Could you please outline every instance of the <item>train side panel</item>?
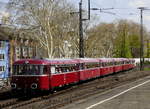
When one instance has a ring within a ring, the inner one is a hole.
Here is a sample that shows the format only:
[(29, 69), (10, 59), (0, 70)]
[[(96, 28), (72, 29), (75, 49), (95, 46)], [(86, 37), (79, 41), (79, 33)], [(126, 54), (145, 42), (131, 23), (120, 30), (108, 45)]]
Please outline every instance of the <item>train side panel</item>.
[(68, 73), (54, 74), (52, 74), (50, 79), (52, 80), (50, 80), (51, 88), (64, 86), (65, 85), (78, 82), (79, 80), (79, 74), (78, 73), (80, 72), (68, 72)]
[(129, 69), (129, 65), (128, 64), (124, 64), (123, 66), (122, 64), (122, 70), (124, 70), (124, 71)]
[(67, 84), (75, 83), (79, 81), (79, 79), (78, 72), (68, 72), (70, 73), (65, 73), (64, 76), (64, 83)]
[(49, 90), (50, 89), (49, 76), (43, 76), (45, 77), (41, 76), (39, 79), (40, 83), (39, 81), (40, 89), (45, 90)]
[(92, 76), (91, 71), (86, 69), (87, 70), (80, 70), (80, 81), (85, 80), (87, 80), (91, 78)]
[(50, 80), (51, 78), (51, 82), (50, 85), (51, 83), (51, 88), (63, 86), (65, 84), (64, 79), (64, 74), (55, 74), (51, 75), (51, 76)]
[(100, 76), (100, 69), (98, 68), (94, 69), (88, 69), (82, 70), (79, 72), (80, 76), (80, 80), (86, 80)]
[(114, 67), (114, 72), (119, 72), (123, 70), (123, 69), (122, 65), (117, 65), (115, 66)]
[(129, 64), (129, 69), (131, 69), (135, 67), (135, 65), (133, 64)]
[(111, 74), (115, 71), (114, 70), (113, 66), (110, 66), (109, 69), (109, 74)]
[(101, 69), (97, 68), (93, 71), (93, 77), (99, 77), (100, 75), (100, 70)]
[(102, 69), (101, 67), (101, 76), (107, 75), (108, 73), (107, 69), (109, 69), (107, 67), (103, 67)]
[(114, 68), (111, 66), (109, 67), (102, 67), (101, 70), (101, 76), (107, 75), (113, 73), (114, 72)]

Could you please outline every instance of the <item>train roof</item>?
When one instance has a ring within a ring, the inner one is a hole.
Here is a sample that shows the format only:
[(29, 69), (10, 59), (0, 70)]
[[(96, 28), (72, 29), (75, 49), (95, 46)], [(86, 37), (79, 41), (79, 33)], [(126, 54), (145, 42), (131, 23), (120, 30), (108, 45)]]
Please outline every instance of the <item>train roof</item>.
[(14, 64), (29, 64), (27, 63), (32, 64), (48, 64), (50, 62), (40, 59), (21, 59), (16, 61), (15, 60)]
[(112, 58), (99, 58), (100, 62), (113, 62), (115, 60)]
[(14, 64), (29, 64), (27, 63), (32, 64), (41, 64), (45, 65), (50, 64), (72, 64), (85, 63), (100, 62), (106, 62), (121, 61), (129, 61), (129, 59), (123, 58), (79, 58), (75, 59), (22, 59), (14, 62)]
[(13, 63), (16, 64), (23, 64), (27, 63), (34, 64), (44, 64), (42, 65), (47, 64), (72, 64), (83, 63), (98, 62), (99, 62), (99, 59), (93, 58), (78, 58), (76, 59), (22, 59), (15, 62)]
[(97, 58), (78, 58), (77, 60), (81, 63), (86, 63), (99, 62), (99, 59)]
[(27, 63), (32, 64), (44, 64), (42, 65), (51, 64), (75, 64), (79, 63), (78, 60), (72, 59), (23, 59), (19, 60), (13, 63), (16, 64), (23, 64)]
[(51, 63), (49, 64), (75, 64), (79, 63), (77, 59), (45, 59)]

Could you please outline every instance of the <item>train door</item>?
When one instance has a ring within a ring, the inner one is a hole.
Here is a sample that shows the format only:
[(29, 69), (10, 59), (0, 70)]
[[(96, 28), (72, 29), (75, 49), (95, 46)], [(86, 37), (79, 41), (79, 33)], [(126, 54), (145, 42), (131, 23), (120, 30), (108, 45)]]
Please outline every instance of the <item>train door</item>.
[(50, 89), (49, 76), (50, 76), (49, 73), (49, 69), (47, 65), (42, 66), (44, 65), (40, 66), (44, 68), (42, 68), (41, 67), (41, 71), (43, 69), (43, 71), (40, 72), (43, 72), (39, 79), (40, 79), (40, 88), (45, 90), (49, 90)]
[(50, 75), (51, 77), (50, 72), (50, 65), (46, 65), (44, 69), (45, 74), (47, 75), (46, 78), (47, 88), (50, 89)]
[(49, 81), (49, 89), (52, 89), (51, 80), (52, 82), (52, 73), (56, 72), (55, 71), (55, 66), (53, 66), (49, 65), (48, 67), (47, 65), (48, 69)]
[(51, 65), (51, 81), (50, 85), (51, 83), (51, 88), (60, 87), (64, 85), (65, 84), (64, 80), (65, 82), (64, 77), (65, 79), (64, 75), (66, 75), (62, 72), (61, 67), (61, 65)]

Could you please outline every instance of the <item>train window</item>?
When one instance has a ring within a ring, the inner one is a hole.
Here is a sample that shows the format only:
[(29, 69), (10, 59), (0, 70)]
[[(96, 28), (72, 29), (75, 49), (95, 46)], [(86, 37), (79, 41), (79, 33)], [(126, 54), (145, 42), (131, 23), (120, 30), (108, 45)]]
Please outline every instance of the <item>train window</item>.
[(105, 63), (104, 61), (103, 66), (107, 67), (105, 66), (107, 65), (106, 62)]
[(61, 68), (57, 67), (56, 66), (55, 72), (52, 72), (57, 74), (58, 73), (62, 73)]
[(109, 62), (106, 62), (106, 66), (109, 66)]
[(95, 68), (99, 67), (99, 63), (86, 63), (85, 66), (85, 68), (90, 69), (91, 68)]
[(76, 64), (65, 64), (63, 65), (57, 65), (55, 69), (56, 70), (52, 72), (55, 73), (58, 74), (56, 73), (61, 73), (72, 72), (78, 70)]
[(105, 67), (105, 63), (103, 61), (102, 66), (103, 67)]
[[(47, 67), (48, 66), (42, 65), (41, 65), (39, 69), (40, 69), (40, 73), (39, 71), (38, 74), (47, 74), (47, 70), (48, 72)], [(31, 67), (33, 67), (32, 65)]]
[(84, 69), (85, 67), (85, 65), (83, 63), (79, 65), (80, 70)]
[(43, 74), (47, 74), (48, 72), (47, 66), (44, 66), (43, 70)]
[(40, 65), (14, 65), (13, 68), (13, 74), (18, 75), (40, 75), (45, 74), (47, 70), (46, 66)]
[(58, 73), (57, 70), (55, 72), (55, 66), (51, 66), (51, 72), (52, 74), (57, 73)]
[(106, 66), (110, 66), (110, 63), (108, 62), (106, 62)]
[(107, 66), (110, 66), (110, 62), (107, 62)]
[(109, 61), (107, 64), (107, 66), (111, 66)]
[(4, 54), (0, 54), (0, 60), (4, 60), (5, 58)]
[(102, 67), (102, 63), (100, 61), (99, 66)]
[(111, 66), (115, 63), (111, 62), (110, 61), (111, 65)]

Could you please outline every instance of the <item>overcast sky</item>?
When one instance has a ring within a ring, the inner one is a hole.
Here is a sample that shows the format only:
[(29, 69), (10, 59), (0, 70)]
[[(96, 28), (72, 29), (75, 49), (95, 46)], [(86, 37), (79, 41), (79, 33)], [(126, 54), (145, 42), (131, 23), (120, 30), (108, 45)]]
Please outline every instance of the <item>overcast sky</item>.
[[(141, 7), (146, 7), (150, 9), (150, 0), (91, 0), (91, 7), (94, 8), (115, 8), (111, 10), (106, 10), (109, 12), (115, 13), (117, 15), (113, 15), (105, 13), (101, 13), (98, 11), (91, 11), (92, 14), (97, 16), (98, 17), (97, 22), (97, 23), (100, 22), (113, 22), (114, 20), (121, 19), (127, 19), (135, 21), (135, 22), (140, 23), (140, 11), (136, 8)], [(150, 10), (145, 10), (143, 15), (144, 19), (144, 24), (150, 31)], [(79, 4), (80, 0), (69, 0), (67, 1), (73, 2), (76, 7), (78, 7), (78, 2)], [(83, 0), (84, 9), (85, 7), (86, 9), (87, 1), (89, 0)]]
[(0, 21), (3, 15), (4, 16), (8, 15), (8, 11), (7, 13), (5, 7), (7, 2), (9, 1), (7, 0), (0, 0)]
[[(127, 19), (132, 20), (138, 23), (140, 23), (140, 11), (136, 8), (141, 7), (146, 7), (150, 9), (150, 0), (91, 0), (91, 7), (94, 8), (115, 8), (111, 10), (106, 10), (109, 12), (115, 13), (117, 15), (113, 15), (106, 13), (101, 13), (98, 11), (91, 11), (92, 15), (97, 16), (97, 23), (104, 22), (113, 22), (114, 20), (121, 19)], [(150, 31), (150, 10), (145, 10), (143, 15), (144, 19), (144, 24)], [(0, 14), (3, 13), (5, 13), (4, 4), (2, 2), (6, 3), (10, 0), (0, 0)], [(79, 0), (66, 0), (72, 3), (78, 8), (78, 3), (81, 1)], [(89, 0), (83, 0), (83, 3), (84, 9), (87, 9), (87, 1)]]

